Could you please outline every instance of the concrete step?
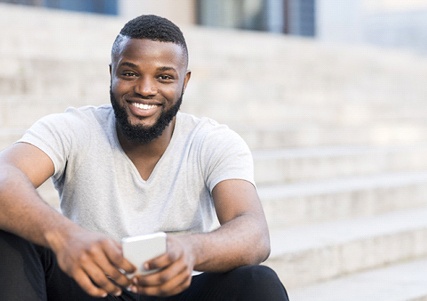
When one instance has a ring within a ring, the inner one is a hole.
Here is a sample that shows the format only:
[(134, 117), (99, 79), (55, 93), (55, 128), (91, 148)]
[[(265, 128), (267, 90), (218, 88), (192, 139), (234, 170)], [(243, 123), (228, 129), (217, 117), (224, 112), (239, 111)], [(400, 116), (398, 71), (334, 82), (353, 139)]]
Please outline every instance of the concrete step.
[[(330, 136), (336, 134), (338, 130), (346, 129), (350, 130), (362, 127), (375, 129), (378, 135), (385, 135), (381, 131), (397, 131), (399, 140), (405, 132), (408, 140), (412, 137), (410, 126), (426, 126), (427, 106), (414, 106), (411, 112), (405, 112), (407, 105), (403, 103), (399, 105), (388, 104), (389, 114), (384, 114), (385, 108), (379, 108), (373, 104), (364, 106), (364, 112), (350, 118), (346, 118), (345, 108), (354, 106), (350, 103), (345, 103), (321, 106), (290, 103), (282, 99), (271, 102), (265, 101), (261, 104), (256, 100), (251, 101), (247, 99), (237, 101), (229, 98), (223, 98), (212, 105), (207, 104), (194, 95), (198, 103), (186, 96), (181, 110), (200, 116), (207, 116), (230, 126), (254, 139), (261, 139), (268, 140), (269, 135), (277, 139), (281, 133), (290, 135), (299, 131), (306, 134), (305, 140), (310, 139), (316, 141), (316, 136), (326, 130), (331, 132)], [(10, 79), (0, 77), (1, 112), (0, 127), (12, 126), (18, 110), (24, 114), (30, 114), (34, 109), (43, 110), (47, 113), (60, 112), (67, 106), (78, 106), (92, 104), (109, 103), (109, 79), (107, 64), (100, 64), (97, 68), (94, 61), (84, 63), (85, 68), (77, 68), (75, 61), (65, 61), (57, 61), (57, 68), (52, 67), (53, 62), (28, 62), (28, 66), (17, 68), (16, 72), (27, 74), (15, 75)], [(84, 75), (74, 76), (78, 69)], [(67, 70), (66, 74), (62, 75), (63, 70)], [(193, 84), (197, 86), (197, 78)], [(292, 136), (287, 138), (292, 140)]]
[(0, 127), (0, 151), (7, 147), (8, 146), (21, 137), (24, 130), (25, 129), (1, 129)]
[[(218, 121), (255, 124), (272, 123), (276, 124), (313, 121), (314, 131), (318, 122), (333, 127), (337, 124), (350, 126), (376, 120), (385, 123), (403, 119), (409, 125), (408, 117), (423, 119), (427, 109), (424, 103), (427, 93), (427, 88), (421, 80), (427, 72), (427, 59), (399, 53), (384, 52), (371, 48), (345, 48), (317, 43), (313, 40), (305, 40), (259, 33), (189, 27), (185, 29), (190, 50), (190, 67), (194, 74), (186, 92), (185, 103), (191, 111), (202, 115), (207, 112)], [(111, 44), (124, 21), (116, 18), (30, 8), (2, 4), (0, 12), (0, 30), (3, 38), (0, 42), (0, 62), (4, 67), (0, 72), (0, 94), (8, 97), (9, 93), (19, 91), (23, 94), (45, 96), (70, 95), (72, 99), (88, 96), (95, 98), (104, 98), (109, 85), (108, 72), (109, 55)], [(28, 30), (39, 29), (36, 35), (28, 35)], [(17, 19), (26, 21), (17, 23)], [(406, 133), (413, 134), (405, 128)], [(99, 28), (104, 28), (101, 34)]]
[(296, 301), (365, 301), (427, 301), (427, 258), (418, 259), (403, 263), (363, 272), (358, 273), (322, 283), (298, 289), (288, 291), (291, 300)]
[(299, 227), (278, 229), (271, 231), (272, 251), (270, 258), (266, 261), (267, 265), (273, 267), (288, 288), (302, 287), (341, 276), (400, 262), (427, 256), (427, 203), (424, 207), (399, 211), (376, 216), (353, 219)]
[[(427, 199), (427, 172), (403, 172), (391, 174), (384, 174), (360, 177), (349, 177), (323, 181), (299, 183), (276, 186), (269, 186), (262, 185), (257, 188), (271, 229), (334, 220), (363, 216), (368, 216), (400, 209), (422, 206)], [(56, 206), (59, 198), (50, 181), (38, 189), (48, 202)]]
[[(354, 175), (367, 175), (377, 173), (427, 169), (427, 159), (425, 155), (427, 145), (422, 144), (416, 145), (386, 146), (347, 146), (313, 147), (262, 149), (263, 145), (252, 143), (256, 180), (259, 185), (269, 185), (281, 183), (292, 183), (298, 181), (306, 181)], [(15, 112), (19, 112), (19, 118), (14, 114), (7, 114), (0, 110), (0, 123), (12, 124), (12, 126), (3, 125), (0, 129), (0, 149), (4, 148), (20, 138), (27, 128), (39, 118), (53, 112), (63, 112), (68, 105), (68, 102), (57, 102), (51, 101), (51, 106), (31, 106), (31, 110), (26, 104), (17, 102), (15, 106)]]
[[(56, 58), (97, 57), (102, 57), (108, 60), (112, 42), (125, 21), (117, 17), (95, 14), (79, 13), (61, 10), (50, 9), (0, 3), (0, 30), (3, 38), (0, 42), (0, 52), (25, 56), (30, 57), (38, 56)], [(36, 29), (36, 34), (28, 34), (28, 32), (35, 32)], [(15, 22), (19, 19), (22, 22)]]
[(425, 155), (427, 151), (427, 145), (402, 146), (366, 146), (354, 147), (348, 146), (275, 149), (262, 150), (258, 149), (253, 151), (254, 164), (256, 181), (258, 185), (267, 185), (291, 183), (299, 181), (306, 181), (349, 176), (357, 176), (391, 172), (406, 171), (427, 170), (427, 158)]
[[(193, 71), (193, 77), (187, 89), (183, 108), (197, 115), (207, 115), (224, 123), (260, 125), (265, 123), (278, 126), (284, 122), (291, 125), (304, 123), (327, 126), (341, 125), (346, 126), (375, 123), (424, 121), (427, 113), (427, 106), (420, 102), (407, 102), (378, 100), (369, 102), (351, 99), (344, 99), (340, 96), (334, 98), (326, 103), (319, 102), (315, 97), (312, 101), (298, 102), (277, 92), (283, 89), (283, 83), (279, 82), (274, 85), (254, 78), (249, 86), (238, 77), (225, 80), (221, 77), (212, 76), (207, 80), (203, 80), (203, 74), (198, 74), (200, 66), (194, 66)], [(53, 57), (27, 56), (7, 53), (0, 57), (0, 64), (5, 67), (0, 72), (0, 94), (7, 101), (10, 97), (12, 102), (17, 98), (24, 102), (26, 97), (31, 102), (36, 102), (41, 105), (48, 104), (42, 97), (56, 97), (59, 102), (65, 97), (71, 100), (69, 105), (76, 105), (79, 98), (108, 100), (109, 75), (108, 70), (109, 58), (85, 57), (70, 57), (66, 54), (62, 57)], [(266, 95), (265, 86), (270, 86), (276, 92), (266, 91), (276, 95)]]
[[(387, 124), (368, 125), (347, 127), (311, 125), (304, 124), (296, 125), (290, 125), (284, 124), (279, 127), (275, 127), (255, 126), (250, 129), (237, 126), (229, 126), (240, 134), (252, 150), (261, 149), (290, 148), (320, 147), (337, 146), (358, 146), (415, 145), (422, 143), (427, 140), (427, 123), (421, 124), (400, 124), (391, 123)], [(74, 103), (65, 101), (51, 102), (51, 106), (47, 105), (35, 105), (31, 108), (29, 103), (18, 101), (15, 106), (15, 110), (0, 110), (0, 126), (2, 129), (0, 135), (6, 137), (10, 135), (6, 132), (10, 129), (14, 132), (18, 130), (24, 131), (34, 122), (41, 117), (47, 114), (55, 112), (61, 112)], [(84, 98), (79, 98), (73, 105), (76, 106), (91, 104), (109, 103), (104, 99), (94, 99), (90, 101)], [(7, 104), (0, 102), (0, 107), (4, 107), (8, 106)], [(0, 145), (8, 144), (10, 142), (5, 143), (0, 141)]]
[(280, 126), (271, 126), (267, 125), (248, 128), (247, 126), (237, 125), (230, 125), (234, 130), (239, 133), (252, 149), (292, 148), (297, 147), (335, 146), (390, 145), (403, 145), (418, 144), (422, 141), (427, 141), (427, 124), (423, 123), (397, 123), (391, 122), (379, 124), (351, 126), (321, 126), (314, 124), (288, 124), (284, 123)]
[[(386, 214), (378, 217), (363, 218), (308, 226), (288, 228), (284, 230), (272, 229), (271, 233), (272, 245), (272, 251), (271, 258), (265, 263), (275, 268), (289, 290), (291, 300), (308, 301), (316, 297), (326, 301), (343, 300), (352, 300), (359, 296), (363, 297), (356, 300), (397, 301), (419, 301), (425, 299), (417, 299), (425, 296), (426, 283), (425, 272), (426, 259), (407, 264), (365, 272), (357, 272), (409, 258), (422, 256), (427, 254), (427, 207)], [(53, 206), (58, 209), (57, 193), (52, 189), (51, 181), (39, 188), (39, 193)], [(313, 283), (339, 277), (339, 279), (313, 285)]]
[(250, 88), (237, 87), (238, 79), (232, 86), (235, 91), (228, 91), (232, 89), (221, 88), (222, 83), (218, 80), (212, 79), (210, 83), (212, 87), (226, 94), (216, 98), (211, 94), (201, 101), (198, 93), (190, 92), (194, 87), (198, 88), (200, 83), (194, 70), (194, 81), (190, 81), (183, 105), (183, 109), (191, 112), (196, 115), (202, 116), (206, 115), (220, 122), (238, 126), (248, 125), (254, 127), (266, 125), (279, 127), (285, 125), (303, 127), (312, 125), (324, 127), (344, 127), (387, 124), (426, 124), (425, 116), (427, 116), (427, 106), (421, 104), (413, 105), (408, 105), (402, 102), (398, 103), (389, 102), (385, 104), (367, 103), (356, 103), (339, 100), (331, 104), (316, 104), (314, 100), (312, 104), (292, 102), (283, 97), (268, 97), (260, 103), (259, 98), (252, 95), (236, 97), (244, 92), (251, 93)]
[[(236, 83), (227, 89), (221, 87), (222, 81), (212, 78), (209, 84), (214, 88), (228, 94), (217, 98), (211, 94), (201, 97), (202, 91), (192, 91), (200, 86), (196, 68), (193, 72), (193, 78), (188, 87), (182, 109), (199, 116), (208, 116), (221, 122), (236, 126), (248, 125), (252, 127), (266, 125), (279, 128), (284, 125), (288, 127), (308, 128), (327, 127), (331, 128), (373, 125), (426, 124), (425, 118), (427, 114), (427, 106), (419, 104), (411, 105), (404, 103), (389, 102), (384, 104), (370, 103), (357, 103), (338, 100), (334, 103), (328, 104), (304, 103), (295, 103), (279, 96), (267, 98), (260, 103), (258, 97), (236, 97), (243, 92), (251, 93), (248, 88), (236, 84), (240, 82), (235, 78)], [(108, 90), (109, 86), (108, 61), (102, 61), (94, 59), (77, 60), (73, 59), (57, 59), (23, 58), (7, 56), (2, 56), (0, 62), (8, 72), (0, 73), (0, 94), (3, 100), (2, 105), (3, 114), (13, 114), (15, 101), (26, 102), (49, 107), (50, 100), (56, 98), (57, 103), (67, 101), (70, 105), (77, 106), (83, 99), (87, 100), (86, 104), (102, 101), (109, 102)]]
[[(398, 53), (386, 53), (373, 49), (343, 48), (323, 45), (312, 41), (267, 34), (198, 28), (185, 28), (191, 53), (190, 67), (199, 80), (198, 84), (189, 88), (189, 94), (197, 95), (196, 100), (208, 98), (217, 101), (225, 97), (229, 100), (251, 99), (274, 100), (286, 100), (295, 103), (304, 103), (317, 104), (319, 108), (328, 103), (341, 103), (354, 100), (369, 103), (381, 101), (385, 103), (400, 103), (403, 95), (407, 104), (419, 99), (417, 95), (425, 95), (426, 89), (419, 79), (424, 75), (427, 67), (427, 60)], [(44, 58), (56, 61), (89, 59), (93, 62), (101, 61), (108, 64), (111, 44), (124, 21), (116, 18), (27, 8), (1, 4), (0, 16), (1, 32), (4, 38), (0, 44), (0, 52), (8, 57), (31, 58)], [(12, 70), (19, 70), (19, 64), (8, 63), (4, 58), (2, 64), (12, 65)], [(34, 28), (39, 28), (38, 35), (30, 35), (26, 33)], [(350, 117), (361, 110), (345, 109)], [(246, 80), (252, 78), (250, 85), (240, 80), (243, 72)], [(331, 88), (334, 83), (339, 83), (342, 89)], [(213, 86), (212, 79), (223, 79)], [(16, 25), (15, 19), (26, 20)], [(264, 41), (254, 45), (253, 40)], [(85, 68), (86, 61), (78, 69)], [(104, 28), (101, 34), (97, 28)], [(9, 71), (2, 74), (15, 74)]]
[(3, 133), (10, 129), (16, 132), (17, 129), (21, 130), (25, 130), (40, 118), (48, 114), (64, 112), (69, 106), (78, 107), (88, 105), (98, 105), (111, 102), (106, 88), (104, 97), (93, 97), (87, 96), (73, 97), (69, 95), (48, 95), (42, 96), (14, 95), (10, 95), (1, 99), (0, 104), (0, 127)]
[[(427, 72), (427, 59), (399, 53), (384, 52), (371, 48), (344, 48), (330, 45), (326, 46), (313, 40), (305, 40), (259, 33), (189, 27), (185, 29), (190, 51), (190, 66), (193, 76), (186, 92), (183, 108), (198, 115), (207, 115), (236, 128), (253, 148), (295, 147), (325, 145), (346, 145), (414, 143), (427, 140), (426, 120), (427, 108), (424, 101), (427, 95), (427, 88), (421, 80)], [(25, 96), (33, 107), (22, 114), (27, 116), (45, 107), (53, 109), (58, 106), (56, 102), (77, 106), (85, 99), (85, 104), (108, 102), (108, 69), (110, 46), (124, 21), (115, 18), (14, 6), (1, 4), (0, 13), (0, 30), (3, 38), (0, 42), (0, 88), (1, 102), (0, 127), (17, 127), (23, 118), (15, 118), (18, 104), (22, 109)], [(37, 34), (28, 35), (28, 30), (39, 29)], [(12, 22), (18, 19), (26, 22)]]
[(0, 71), (0, 94), (3, 99), (7, 100), (11, 97), (11, 101), (18, 99), (25, 101), (25, 97), (31, 102), (36, 102), (39, 104), (46, 104), (49, 102), (43, 100), (43, 97), (51, 98), (56, 97), (57, 101), (62, 101), (63, 98), (68, 99), (73, 99), (81, 97), (99, 98), (101, 96), (108, 95), (109, 85), (109, 75), (108, 66), (110, 60), (93, 58), (89, 57), (85, 58), (73, 58), (61, 57), (57, 58), (47, 57), (22, 57), (11, 54), (3, 54), (0, 50), (0, 62), (5, 68)]
[[(74, 73), (76, 69), (76, 61), (38, 62), (16, 59), (17, 63), (12, 66), (18, 65), (16, 73), (25, 73), (20, 75), (12, 74), (8, 79), (0, 74), (1, 116), (16, 115), (17, 108), (31, 112), (36, 107), (51, 112), (56, 112), (57, 104), (67, 104), (71, 106), (77, 106), (81, 104), (88, 104), (97, 103), (101, 100), (105, 103), (110, 102), (108, 93), (109, 85), (108, 71), (105, 64), (95, 67), (95, 62), (79, 62), (86, 68), (81, 68), (83, 76), (77, 77)], [(287, 124), (304, 123), (315, 123), (319, 125), (342, 124), (341, 120), (335, 120), (340, 114), (335, 107), (324, 107), (320, 109), (289, 104), (284, 101), (277, 101), (263, 110), (263, 114), (255, 114), (260, 108), (259, 103), (255, 102), (232, 101), (228, 98), (217, 101), (215, 106), (210, 106), (203, 103), (195, 104), (193, 100), (186, 95), (182, 110), (192, 113), (198, 116), (207, 116), (221, 122), (229, 124), (244, 124), (261, 125), (268, 121), (280, 124), (285, 120)], [(1, 126), (11, 126), (4, 117)], [(89, 64), (93, 72), (85, 72)], [(3, 58), (7, 63), (11, 63), (10, 57)], [(11, 91), (20, 91), (21, 93), (15, 94)], [(62, 75), (63, 70), (67, 70), (66, 74)], [(196, 79), (193, 85), (197, 85)], [(235, 114), (236, 110), (240, 113)]]
[(321, 181), (303, 182), (285, 185), (265, 186), (257, 187), (267, 219), (271, 228), (279, 228), (337, 220), (347, 219), (357, 217), (374, 215), (401, 209), (421, 206), (427, 202), (427, 170), (418, 172), (406, 172), (382, 174), (366, 176), (339, 178)]

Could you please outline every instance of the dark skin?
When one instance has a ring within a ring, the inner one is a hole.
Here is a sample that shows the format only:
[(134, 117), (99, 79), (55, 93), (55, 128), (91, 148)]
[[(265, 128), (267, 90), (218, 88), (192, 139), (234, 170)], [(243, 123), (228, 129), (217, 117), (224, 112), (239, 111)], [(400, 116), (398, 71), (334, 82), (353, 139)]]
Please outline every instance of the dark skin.
[[(119, 55), (113, 55), (110, 70), (112, 91), (119, 104), (126, 110), (129, 122), (133, 125), (139, 124), (148, 127), (152, 126), (158, 119), (162, 111), (170, 109), (177, 101), (189, 81), (191, 74), (186, 68), (187, 64), (182, 48), (176, 44), (137, 39), (125, 39), (121, 45), (123, 49)], [(146, 145), (131, 141), (124, 136), (118, 126), (118, 137), (123, 149), (138, 169), (143, 179), (147, 180), (156, 164), (166, 149), (172, 136), (175, 123), (175, 118), (163, 132), (161, 136)], [(149, 106), (148, 109), (135, 106)]]
[[(242, 265), (258, 264), (267, 258), (270, 250), (268, 229), (265, 218), (255, 187), (250, 183), (243, 180), (227, 180), (217, 184), (212, 193), (215, 207), (221, 227), (210, 233), (167, 236), (167, 253), (144, 263), (146, 269), (161, 269), (150, 275), (138, 275), (129, 280), (120, 270), (130, 273), (135, 269), (123, 256), (120, 243), (102, 234), (89, 231), (78, 226), (49, 206), (40, 198), (35, 189), (52, 176), (54, 169), (53, 163), (47, 155), (36, 147), (23, 143), (17, 143), (0, 153), (0, 228), (52, 249), (56, 255), (61, 269), (75, 279), (89, 295), (100, 297), (110, 294), (119, 295), (124, 286), (137, 293), (158, 296), (170, 296), (181, 292), (190, 286), (192, 270), (216, 272), (226, 271)], [(162, 110), (166, 110), (175, 104), (184, 90), (190, 78), (190, 73), (187, 69), (187, 60), (181, 47), (176, 44), (140, 39), (124, 39), (118, 54), (112, 56), (110, 68), (112, 91), (119, 103), (128, 112), (128, 120), (133, 124), (139, 124), (149, 127), (155, 123)], [(174, 118), (160, 136), (149, 143), (140, 144), (126, 138), (118, 127), (118, 137), (123, 149), (135, 165), (143, 179), (148, 179), (153, 169), (169, 144), (176, 123)]]

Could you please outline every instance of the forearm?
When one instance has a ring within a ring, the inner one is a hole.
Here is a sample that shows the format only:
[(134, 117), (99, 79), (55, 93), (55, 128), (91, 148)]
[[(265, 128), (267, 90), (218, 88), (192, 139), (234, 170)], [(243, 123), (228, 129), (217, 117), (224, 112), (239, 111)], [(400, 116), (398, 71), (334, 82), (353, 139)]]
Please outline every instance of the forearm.
[(0, 174), (0, 229), (13, 233), (37, 244), (50, 247), (54, 240), (60, 237), (62, 233), (66, 229), (77, 226), (54, 209), (41, 199), (35, 188), (28, 178), (16, 167), (6, 165), (1, 167)]
[(193, 271), (214, 272), (225, 272), (240, 266), (258, 264), (268, 257), (270, 248), (268, 231), (262, 211), (259, 215), (252, 212), (239, 215), (228, 221), (223, 223), (221, 227), (214, 231), (209, 233), (177, 235), (168, 235), (167, 243), (168, 249), (166, 254), (155, 258), (145, 263), (145, 269), (159, 269), (159, 271), (149, 275), (136, 276), (134, 284), (131, 288), (133, 292), (147, 295), (164, 296), (173, 295), (181, 292), (190, 286)]
[(267, 258), (270, 252), (270, 243), (268, 229), (263, 217), (248, 213), (240, 216), (224, 224), (219, 228), (211, 233), (190, 235), (186, 238), (193, 251), (195, 262), (194, 270), (205, 271), (217, 272), (230, 270), (239, 266), (254, 264), (259, 264)]

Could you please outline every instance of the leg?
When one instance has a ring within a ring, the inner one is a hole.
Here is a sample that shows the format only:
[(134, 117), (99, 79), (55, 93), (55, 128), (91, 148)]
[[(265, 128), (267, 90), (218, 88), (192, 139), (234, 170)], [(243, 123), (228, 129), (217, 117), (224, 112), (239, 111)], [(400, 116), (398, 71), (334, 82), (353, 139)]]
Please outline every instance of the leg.
[(194, 277), (190, 288), (182, 293), (172, 297), (166, 298), (150, 298), (146, 300), (178, 300), (182, 301), (187, 300), (210, 301), (252, 301), (250, 300), (258, 301), (262, 300), (275, 301), (288, 301), (287, 292), (274, 271), (266, 266), (244, 266), (225, 273), (204, 273)]
[(288, 301), (287, 293), (283, 285), (280, 281), (276, 273), (271, 269), (265, 266), (243, 266), (227, 273), (221, 274), (206, 275), (208, 281), (213, 282), (214, 287), (210, 287), (211, 283), (207, 282), (205, 287), (209, 292), (205, 295), (210, 297), (207, 300), (214, 300), (257, 301), (261, 300), (278, 301)]
[(235, 298), (230, 300), (249, 301), (251, 300), (256, 301), (262, 300), (277, 301), (288, 301), (288, 296), (286, 290), (275, 272), (271, 268), (264, 266), (245, 266), (230, 272), (227, 278), (230, 282), (228, 288), (229, 294)]
[[(57, 300), (66, 301), (92, 301), (101, 299), (91, 297), (82, 290), (72, 278), (68, 277), (58, 266), (53, 252), (48, 249), (33, 244), (15, 235), (0, 230), (0, 300), (17, 301), (25, 300), (44, 301), (53, 301)], [(102, 300), (136, 300), (136, 295), (128, 293), (119, 298), (109, 296)]]
[(0, 281), (1, 285), (0, 294), (0, 300), (36, 300), (45, 301), (47, 300), (43, 266), (39, 260), (37, 251), (33, 245), (14, 235), (0, 230)]

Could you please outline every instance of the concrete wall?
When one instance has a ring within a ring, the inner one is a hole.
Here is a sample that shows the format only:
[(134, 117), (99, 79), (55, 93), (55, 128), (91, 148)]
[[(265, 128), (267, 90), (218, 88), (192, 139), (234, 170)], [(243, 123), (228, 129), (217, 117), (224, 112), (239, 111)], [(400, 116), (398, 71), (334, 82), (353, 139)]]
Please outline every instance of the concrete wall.
[(185, 25), (194, 24), (196, 21), (196, 0), (182, 0), (178, 1), (174, 0), (158, 0), (154, 1), (150, 0), (119, 0), (119, 15), (125, 19), (130, 19), (142, 14), (154, 14), (163, 16), (181, 25)]
[(344, 1), (336, 0), (318, 0), (317, 25), (318, 39), (322, 41), (355, 44), (369, 44), (389, 48), (399, 49), (419, 53), (423, 55), (427, 55), (427, 2), (422, 0), (399, 1), (395, 0), (383, 0), (379, 1), (361, 0), (348, 0)]
[[(385, 52), (369, 47), (349, 47), (323, 44), (315, 41), (246, 31), (220, 30), (183, 26), (190, 51), (190, 65), (193, 75), (185, 95), (183, 109), (197, 115), (206, 115), (230, 125), (244, 135), (250, 145), (255, 147), (361, 144), (384, 144), (393, 142), (412, 141), (424, 137), (426, 107), (422, 105), (427, 97), (427, 87), (424, 82), (427, 72), (426, 58), (394, 52)], [(0, 11), (0, 61), (3, 67), (0, 71), (0, 126), (4, 129), (5, 143), (13, 141), (13, 133), (20, 133), (38, 118), (48, 113), (62, 111), (68, 106), (108, 103), (110, 50), (112, 42), (126, 19), (21, 7), (2, 4)]]

